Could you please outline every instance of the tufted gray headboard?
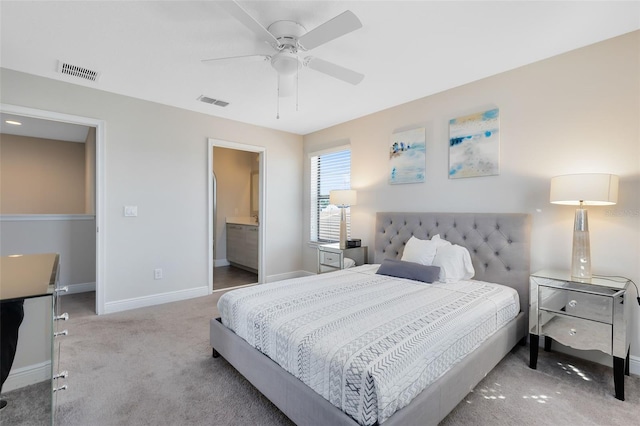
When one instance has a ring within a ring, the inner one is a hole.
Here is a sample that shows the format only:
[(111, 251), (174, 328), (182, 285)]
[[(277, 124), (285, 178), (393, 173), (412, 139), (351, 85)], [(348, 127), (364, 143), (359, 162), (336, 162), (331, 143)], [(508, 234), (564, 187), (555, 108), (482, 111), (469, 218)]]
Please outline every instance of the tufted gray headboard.
[(421, 239), (428, 239), (437, 234), (454, 244), (466, 247), (470, 252), (475, 272), (474, 279), (502, 284), (515, 288), (520, 296), (521, 311), (528, 312), (530, 261), (530, 239), (531, 217), (527, 214), (501, 213), (459, 213), (379, 212), (376, 216), (374, 263), (381, 263), (384, 258), (401, 259), (404, 246), (411, 236)]

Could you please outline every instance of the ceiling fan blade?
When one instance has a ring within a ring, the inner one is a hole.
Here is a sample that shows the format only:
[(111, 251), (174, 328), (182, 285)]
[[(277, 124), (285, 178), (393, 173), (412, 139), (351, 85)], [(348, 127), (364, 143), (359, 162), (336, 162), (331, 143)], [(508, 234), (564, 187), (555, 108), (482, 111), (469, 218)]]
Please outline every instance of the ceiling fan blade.
[(298, 43), (305, 50), (310, 50), (321, 45), (362, 27), (362, 24), (353, 12), (348, 10), (315, 28), (299, 38)]
[(218, 4), (237, 20), (248, 28), (258, 36), (260, 40), (264, 41), (264, 42), (274, 46), (280, 46), (280, 44), (276, 38), (261, 24), (254, 18), (238, 3), (232, 0), (218, 2)]
[(355, 85), (359, 84), (364, 78), (364, 74), (359, 73), (324, 60), (312, 57), (306, 57), (305, 62), (306, 66), (317, 71), (346, 82)]
[(248, 62), (265, 61), (271, 58), (269, 55), (257, 54), (251, 55), (246, 55), (226, 57), (217, 58), (213, 58), (201, 60), (201, 62), (206, 63), (210, 63), (228, 61), (233, 60), (239, 62)]

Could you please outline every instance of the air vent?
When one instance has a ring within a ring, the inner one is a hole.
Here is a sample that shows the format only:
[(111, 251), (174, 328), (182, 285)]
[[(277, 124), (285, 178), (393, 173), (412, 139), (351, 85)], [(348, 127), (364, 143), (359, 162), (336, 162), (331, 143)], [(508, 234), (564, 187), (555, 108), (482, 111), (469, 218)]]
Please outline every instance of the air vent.
[(197, 98), (197, 100), (198, 100), (205, 103), (216, 105), (221, 107), (225, 107), (229, 105), (229, 102), (224, 101), (212, 98), (202, 95)]
[(58, 61), (58, 65), (57, 72), (91, 81), (97, 81), (99, 76), (99, 72), (95, 71), (82, 67), (74, 65), (60, 61)]

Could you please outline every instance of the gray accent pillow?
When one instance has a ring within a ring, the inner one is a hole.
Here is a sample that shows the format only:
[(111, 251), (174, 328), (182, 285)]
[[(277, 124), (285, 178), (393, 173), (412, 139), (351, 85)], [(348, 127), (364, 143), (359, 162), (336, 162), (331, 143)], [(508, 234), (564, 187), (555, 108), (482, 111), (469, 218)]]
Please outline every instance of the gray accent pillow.
[(378, 274), (415, 280), (430, 283), (439, 280), (440, 266), (424, 265), (417, 263), (393, 259), (384, 259), (381, 265), (376, 273)]

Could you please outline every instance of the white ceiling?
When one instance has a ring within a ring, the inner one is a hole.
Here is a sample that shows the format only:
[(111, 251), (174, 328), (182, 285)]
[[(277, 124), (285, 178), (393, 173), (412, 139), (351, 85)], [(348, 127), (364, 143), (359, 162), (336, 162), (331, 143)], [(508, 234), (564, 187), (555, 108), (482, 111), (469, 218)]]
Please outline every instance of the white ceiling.
[[(69, 142), (85, 143), (90, 129), (86, 126), (62, 122), (0, 112), (0, 134), (5, 134), (23, 136), (54, 140), (59, 140)], [(7, 121), (17, 122), (18, 124), (7, 123)]]
[[(239, 1), (241, 5), (265, 27), (277, 20), (294, 20), (310, 30), (346, 10), (354, 12), (363, 24), (362, 28), (310, 51), (312, 55), (365, 74), (364, 82), (353, 86), (307, 68), (299, 72), (298, 111), (295, 97), (280, 99), (280, 119), (276, 119), (277, 105), (277, 76), (268, 62), (203, 64), (202, 59), (258, 53), (272, 54), (272, 50), (213, 1), (54, 1), (36, 2), (3, 0), (0, 4), (1, 12), (0, 66), (7, 68), (217, 116), (300, 134), (305, 134), (565, 52), (635, 30), (640, 29), (640, 2), (526, 1), (405, 1)], [(91, 82), (55, 72), (59, 60), (100, 72), (99, 81)], [(230, 105), (224, 108), (196, 101), (200, 95), (228, 101)]]

